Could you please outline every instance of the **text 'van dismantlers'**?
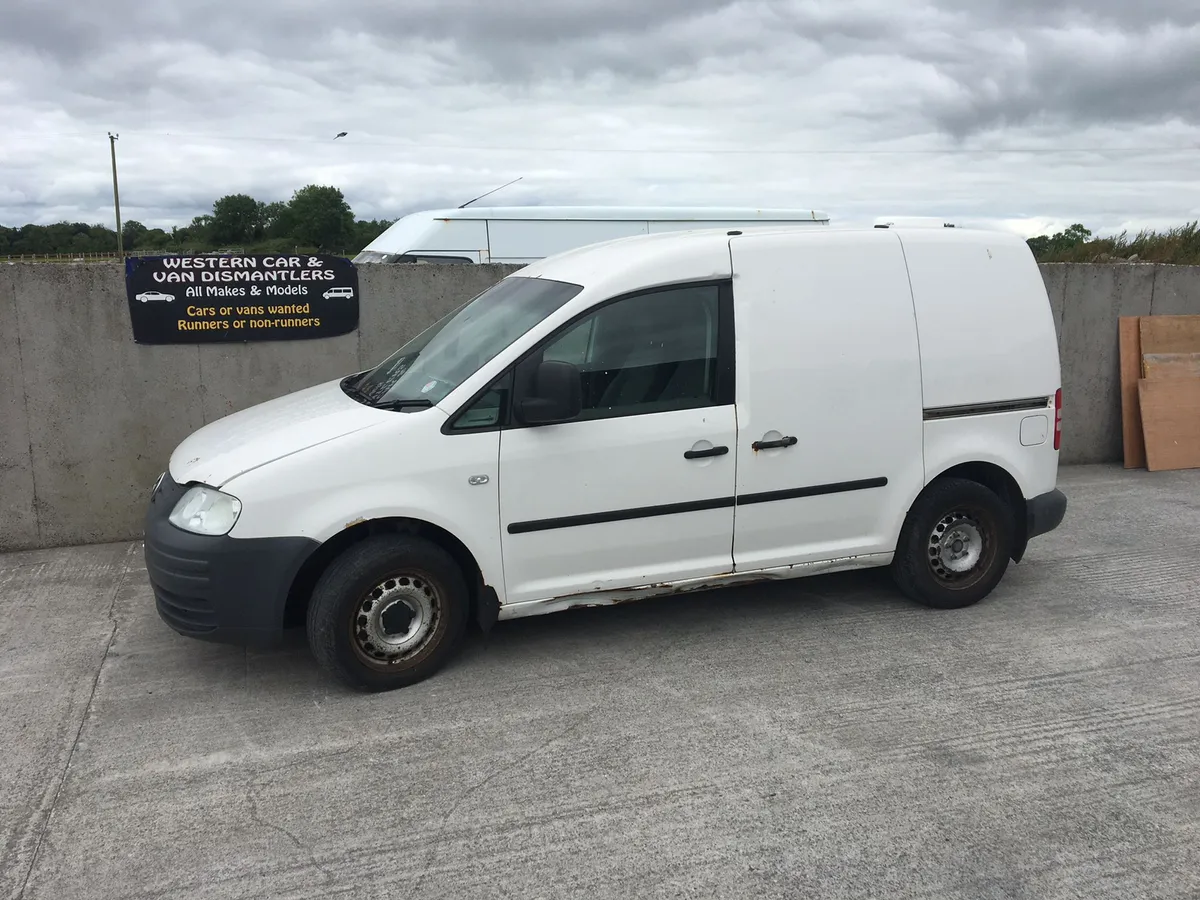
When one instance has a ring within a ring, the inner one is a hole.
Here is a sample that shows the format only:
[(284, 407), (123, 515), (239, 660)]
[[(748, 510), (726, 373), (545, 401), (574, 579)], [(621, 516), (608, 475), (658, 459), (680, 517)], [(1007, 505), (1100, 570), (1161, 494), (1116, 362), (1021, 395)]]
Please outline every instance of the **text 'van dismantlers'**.
[(167, 272), (157, 271), (153, 273), (153, 278), (156, 283), (193, 283), (197, 281), (197, 273), (201, 282), (291, 282), (334, 281), (338, 275), (331, 269), (302, 269), (298, 270), (232, 270)]

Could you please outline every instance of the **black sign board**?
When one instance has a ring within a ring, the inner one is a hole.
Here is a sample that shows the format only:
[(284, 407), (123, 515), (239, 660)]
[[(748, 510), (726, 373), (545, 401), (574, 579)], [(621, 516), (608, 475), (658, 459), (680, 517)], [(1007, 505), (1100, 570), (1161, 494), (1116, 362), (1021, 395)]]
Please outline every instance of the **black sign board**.
[(309, 339), (347, 334), (358, 327), (359, 291), (357, 271), (351, 261), (342, 257), (301, 254), (265, 254), (139, 257), (126, 260), (126, 285), (135, 342), (149, 344), (233, 342)]

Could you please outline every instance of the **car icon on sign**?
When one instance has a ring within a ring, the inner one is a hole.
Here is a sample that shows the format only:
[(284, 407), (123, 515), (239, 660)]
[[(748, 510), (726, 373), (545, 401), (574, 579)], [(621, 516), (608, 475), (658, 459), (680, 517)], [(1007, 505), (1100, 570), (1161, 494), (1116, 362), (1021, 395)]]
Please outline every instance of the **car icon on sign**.
[(136, 299), (144, 303), (154, 301), (164, 301), (168, 302), (173, 301), (175, 295), (154, 291), (147, 291), (135, 295)]
[(354, 297), (354, 288), (347, 286), (333, 287), (325, 291), (322, 295), (324, 299), (339, 298), (345, 298), (349, 299)]

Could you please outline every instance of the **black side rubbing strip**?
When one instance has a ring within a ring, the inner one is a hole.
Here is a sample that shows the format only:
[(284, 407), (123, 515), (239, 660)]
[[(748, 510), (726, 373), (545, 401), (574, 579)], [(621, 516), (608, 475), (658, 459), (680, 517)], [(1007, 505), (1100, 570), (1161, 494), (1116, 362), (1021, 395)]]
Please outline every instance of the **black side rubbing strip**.
[(738, 497), (736, 502), (739, 506), (848, 492), (883, 487), (889, 483), (887, 477), (879, 477), (870, 479), (820, 485), (791, 489), (743, 495)]
[(734, 497), (723, 497), (709, 500), (694, 501), (646, 507), (606, 511), (597, 513), (565, 517), (511, 523), (506, 527), (509, 534), (518, 534), (603, 523), (734, 507)]
[(633, 508), (574, 516), (510, 523), (507, 527), (508, 534), (522, 534), (573, 527), (733, 507), (737, 505), (747, 505), (870, 489), (886, 486), (889, 482), (885, 476), (870, 479), (743, 495), (737, 498), (729, 497), (637, 508)]
[(960, 417), (974, 416), (1019, 411), (1046, 409), (1052, 405), (1050, 396), (1015, 400), (932, 408), (928, 408), (923, 411), (923, 416), (926, 421)]

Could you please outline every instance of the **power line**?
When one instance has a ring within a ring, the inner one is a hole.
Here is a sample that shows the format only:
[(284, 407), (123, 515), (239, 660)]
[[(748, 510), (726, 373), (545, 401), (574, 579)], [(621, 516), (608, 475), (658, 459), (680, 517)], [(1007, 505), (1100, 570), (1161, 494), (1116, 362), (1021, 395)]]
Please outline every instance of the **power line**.
[[(902, 155), (925, 156), (973, 156), (1073, 154), (1134, 155), (1186, 153), (1200, 151), (1200, 141), (1187, 145), (1167, 145), (1131, 147), (1089, 146), (1062, 146), (899, 148), (873, 147), (837, 148), (769, 147), (643, 147), (629, 148), (452, 144), (407, 141), (354, 140), (341, 142), (342, 146), (391, 147), (404, 148), (416, 151), (427, 150), (481, 153), (541, 153), (615, 155), (733, 155), (756, 156), (780, 155), (789, 156), (876, 156)], [(225, 141), (266, 143), (329, 144), (328, 138), (291, 137), (270, 135), (232, 135), (205, 133), (167, 132), (126, 132), (127, 137), (182, 139), (215, 142)], [(92, 136), (92, 132), (41, 132), (40, 136)]]

